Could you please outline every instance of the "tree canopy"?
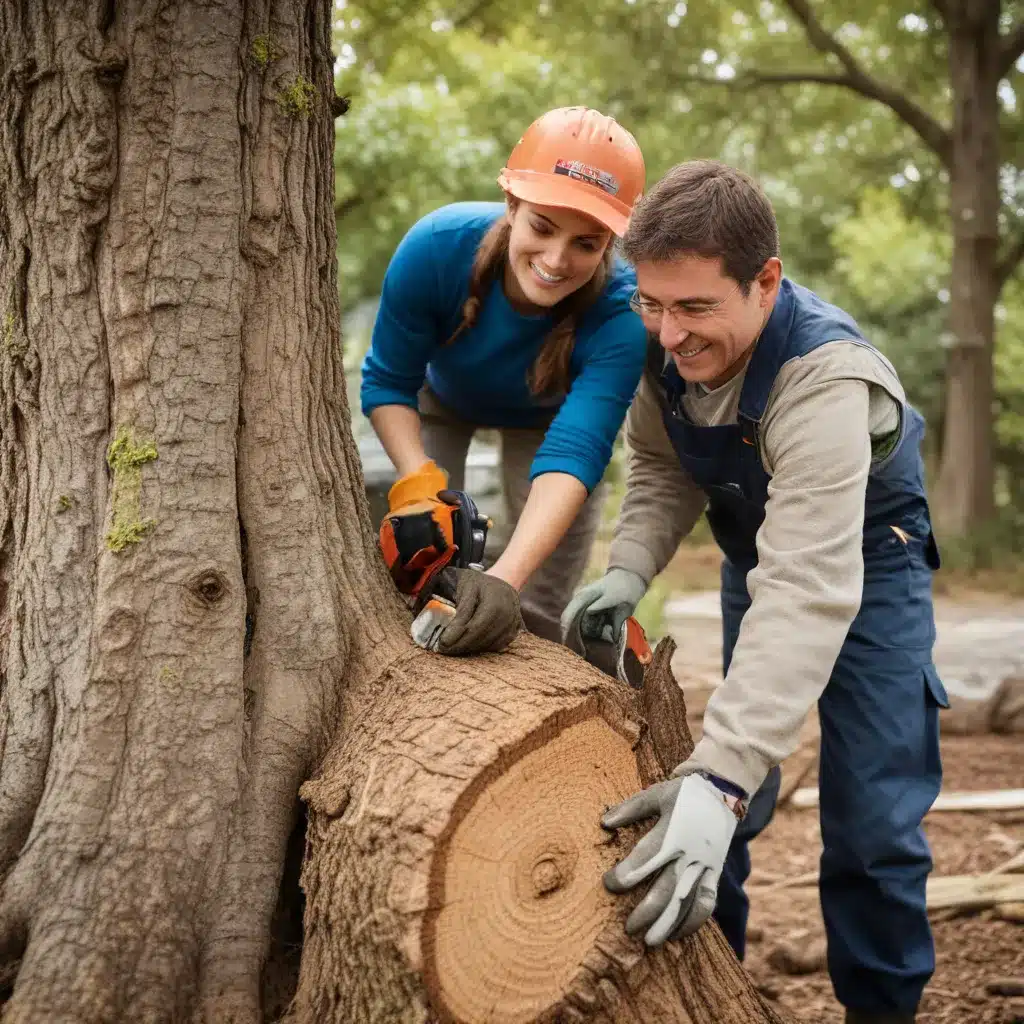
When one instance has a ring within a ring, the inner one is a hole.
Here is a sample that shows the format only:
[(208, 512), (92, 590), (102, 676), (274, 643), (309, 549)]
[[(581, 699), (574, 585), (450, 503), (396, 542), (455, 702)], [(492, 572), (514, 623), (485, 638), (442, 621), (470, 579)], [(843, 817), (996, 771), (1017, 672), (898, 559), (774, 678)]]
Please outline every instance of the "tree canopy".
[[(393, 248), (414, 220), (436, 206), (458, 199), (500, 198), (494, 178), (522, 130), (544, 109), (582, 102), (613, 114), (636, 135), (644, 150), (650, 183), (681, 159), (718, 156), (758, 176), (776, 206), (786, 271), (850, 310), (896, 363), (912, 399), (927, 414), (933, 447), (941, 434), (944, 362), (953, 340), (949, 325), (951, 241), (949, 153), (953, 97), (949, 65), (950, 15), (946, 2), (921, 3), (856, 0), (836, 10), (807, 0), (703, 0), (514, 0), (500, 5), (490, 0), (393, 0), (387, 4), (338, 0), (335, 23), (338, 91), (352, 95), (352, 111), (339, 125), (335, 158), (343, 304), (375, 295)], [(1024, 438), (1021, 370), (1024, 365), (1024, 294), (1020, 271), (1024, 231), (1024, 2), (1004, 0), (1000, 12), (999, 80), (1000, 185), (998, 274), (1004, 286), (996, 310), (996, 420), (997, 500), (1009, 500), (1008, 466), (1016, 465)]]

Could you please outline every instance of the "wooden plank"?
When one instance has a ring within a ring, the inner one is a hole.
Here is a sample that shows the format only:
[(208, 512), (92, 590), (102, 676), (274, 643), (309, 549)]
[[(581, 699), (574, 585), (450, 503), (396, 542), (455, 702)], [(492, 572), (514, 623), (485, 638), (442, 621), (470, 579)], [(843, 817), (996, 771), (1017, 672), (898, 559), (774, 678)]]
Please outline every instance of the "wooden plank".
[[(937, 910), (949, 908), (970, 909), (982, 909), (1002, 904), (1024, 902), (1024, 878), (1012, 875), (990, 874), (986, 875), (930, 876), (927, 882), (926, 897), (928, 910)], [(812, 893), (817, 881), (816, 873), (809, 872), (792, 878), (788, 884), (776, 883), (769, 886), (751, 887), (750, 892), (753, 897), (783, 888), (805, 890), (806, 895)]]
[(1015, 876), (997, 875), (982, 876), (931, 876), (927, 883), (927, 906), (930, 911), (949, 907), (981, 909), (1004, 903), (1015, 903), (1024, 901), (1024, 879)]
[[(1024, 789), (1013, 789), (1009, 790), (976, 791), (955, 791), (939, 794), (929, 812), (958, 811), (962, 812), (979, 811), (994, 811), (1024, 809)], [(789, 803), (793, 808), (806, 809), (818, 807), (819, 795), (817, 787), (805, 787), (797, 790), (791, 797)]]

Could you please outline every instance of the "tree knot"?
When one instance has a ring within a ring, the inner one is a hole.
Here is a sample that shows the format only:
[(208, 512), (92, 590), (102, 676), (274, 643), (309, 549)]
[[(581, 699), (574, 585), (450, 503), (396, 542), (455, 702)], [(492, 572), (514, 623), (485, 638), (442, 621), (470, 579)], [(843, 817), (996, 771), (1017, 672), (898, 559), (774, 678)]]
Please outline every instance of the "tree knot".
[(228, 591), (228, 584), (224, 575), (216, 569), (209, 569), (194, 577), (188, 584), (189, 590), (205, 605), (212, 606), (221, 600)]

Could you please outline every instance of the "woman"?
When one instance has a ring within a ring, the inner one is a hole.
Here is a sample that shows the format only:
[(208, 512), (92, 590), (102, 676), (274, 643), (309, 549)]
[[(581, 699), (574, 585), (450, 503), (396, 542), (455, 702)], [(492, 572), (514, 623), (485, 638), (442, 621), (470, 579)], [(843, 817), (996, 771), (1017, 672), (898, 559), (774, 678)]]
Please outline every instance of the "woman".
[(467, 452), (475, 429), (496, 427), (501, 437), (504, 496), (514, 532), (488, 573), (519, 591), (524, 622), (532, 631), (558, 641), (560, 614), (584, 570), (600, 515), (599, 483), (612, 453), (613, 442), (636, 389), (644, 362), (646, 331), (628, 304), (636, 283), (631, 269), (611, 252), (612, 235), (621, 235), (644, 184), (644, 161), (635, 139), (611, 118), (591, 109), (572, 107), (550, 111), (534, 122), (517, 144), (498, 180), (505, 193), (505, 203), (454, 203), (425, 216), (409, 230), (390, 262), (362, 378), (361, 405), (401, 478), (389, 497), (391, 506), (434, 497), (445, 486), (461, 491)]

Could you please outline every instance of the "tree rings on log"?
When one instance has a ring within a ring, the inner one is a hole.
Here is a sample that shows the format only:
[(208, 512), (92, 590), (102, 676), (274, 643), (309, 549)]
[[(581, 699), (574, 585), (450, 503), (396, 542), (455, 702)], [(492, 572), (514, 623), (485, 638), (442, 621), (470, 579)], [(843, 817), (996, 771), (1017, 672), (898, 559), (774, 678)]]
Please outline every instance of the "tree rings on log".
[(631, 742), (598, 715), (570, 725), (547, 739), (529, 738), (491, 776), (468, 792), (453, 816), (454, 823), (440, 843), (431, 882), (431, 908), (424, 925), (425, 968), (435, 1008), (446, 1021), (479, 1024), (527, 1024), (561, 1002), (614, 910), (613, 901), (600, 878), (625, 852), (598, 823), (605, 808), (642, 788)]

